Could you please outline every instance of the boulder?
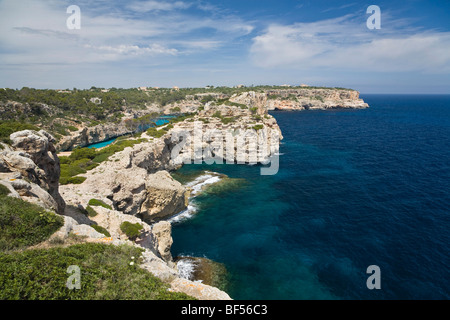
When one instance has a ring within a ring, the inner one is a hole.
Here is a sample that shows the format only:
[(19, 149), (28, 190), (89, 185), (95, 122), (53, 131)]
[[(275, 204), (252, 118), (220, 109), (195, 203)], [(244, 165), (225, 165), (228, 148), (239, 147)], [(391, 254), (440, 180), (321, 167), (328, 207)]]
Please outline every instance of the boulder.
[(167, 262), (172, 260), (172, 256), (170, 251), (173, 241), (171, 234), (171, 226), (170, 222), (166, 221), (162, 221), (157, 223), (152, 226), (152, 233), (154, 236), (156, 244), (155, 247), (163, 260)]
[(24, 130), (10, 134), (11, 145), (3, 149), (0, 153), (0, 171), (2, 179), (7, 179), (21, 197), (25, 197), (31, 202), (37, 203), (47, 209), (55, 210), (60, 213), (64, 211), (65, 203), (59, 193), (59, 187), (60, 165), (53, 146), (54, 138), (45, 131)]
[(173, 179), (167, 171), (159, 171), (154, 174), (148, 176), (146, 180), (146, 197), (140, 209), (140, 214), (143, 220), (150, 223), (170, 217), (182, 211), (187, 207), (189, 198), (189, 191), (177, 181)]

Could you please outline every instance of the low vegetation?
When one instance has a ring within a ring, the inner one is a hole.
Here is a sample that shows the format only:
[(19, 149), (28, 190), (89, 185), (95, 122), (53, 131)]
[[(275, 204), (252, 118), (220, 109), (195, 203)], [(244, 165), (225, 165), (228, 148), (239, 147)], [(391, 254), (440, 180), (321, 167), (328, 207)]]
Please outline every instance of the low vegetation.
[(140, 138), (142, 139), (133, 139), (127, 140), (123, 139), (119, 140), (107, 147), (97, 150), (94, 148), (77, 148), (73, 150), (70, 156), (66, 157), (60, 157), (61, 168), (60, 183), (61, 185), (73, 183), (82, 183), (87, 178), (83, 177), (76, 177), (77, 175), (86, 173), (95, 168), (102, 162), (107, 160), (112, 155), (117, 152), (123, 151), (127, 147), (131, 147), (139, 143), (144, 142), (148, 140)]
[(11, 134), (18, 131), (27, 130), (34, 130), (38, 131), (40, 130), (37, 126), (27, 123), (18, 122), (14, 121), (0, 121), (0, 142), (9, 143), (7, 144), (11, 143), (9, 138)]
[(88, 203), (88, 205), (93, 206), (100, 206), (110, 210), (112, 210), (112, 207), (101, 200), (95, 199), (90, 199)]
[(98, 214), (95, 210), (95, 209), (88, 205), (86, 208), (86, 214), (90, 217), (94, 217), (98, 215)]
[(10, 191), (4, 186), (0, 184), (0, 251), (6, 251), (20, 249), (37, 244), (46, 240), (63, 225), (63, 218), (55, 213), (48, 211), (37, 205), (24, 201), (20, 199), (7, 196)]
[(125, 233), (130, 239), (135, 239), (138, 235), (139, 237), (140, 232), (143, 228), (143, 226), (141, 224), (137, 223), (133, 224), (127, 221), (124, 221), (120, 226), (121, 231)]
[[(139, 267), (142, 260), (141, 255), (142, 249), (125, 245), (119, 246), (104, 244), (85, 243), (64, 247), (45, 249), (26, 250), (22, 252), (0, 253), (0, 300), (139, 300), (185, 300), (193, 298), (183, 293), (169, 292), (169, 285), (164, 283), (147, 271)], [(69, 266), (78, 266), (80, 270), (80, 289), (69, 289), (66, 285), (74, 280), (68, 278), (72, 275), (67, 272)]]
[(90, 226), (98, 232), (103, 234), (107, 237), (111, 237), (111, 235), (106, 228), (105, 229), (104, 227), (94, 224)]

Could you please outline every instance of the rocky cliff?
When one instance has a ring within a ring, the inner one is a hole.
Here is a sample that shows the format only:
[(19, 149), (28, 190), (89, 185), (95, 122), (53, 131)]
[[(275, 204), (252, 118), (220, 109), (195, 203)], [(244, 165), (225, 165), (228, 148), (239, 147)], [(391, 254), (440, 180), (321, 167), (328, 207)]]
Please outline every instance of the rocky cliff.
[(345, 89), (285, 89), (281, 90), (267, 90), (266, 92), (268, 97), (267, 106), (268, 110), (321, 110), (339, 108), (351, 108), (360, 109), (370, 107), (363, 100), (359, 98), (359, 92), (357, 91)]
[(3, 149), (0, 153), (0, 178), (4, 184), (10, 186), (21, 196), (27, 198), (28, 201), (35, 202), (42, 205), (46, 208), (54, 210), (59, 213), (63, 212), (65, 207), (65, 203), (59, 192), (59, 187), (60, 165), (54, 145), (55, 140), (51, 135), (44, 131), (25, 130), (11, 134), (10, 138), (11, 142), (11, 147), (3, 143)]
[[(266, 94), (251, 92), (230, 97), (229, 102), (218, 103), (209, 101), (192, 119), (175, 125), (172, 131), (172, 138), (180, 137), (176, 139), (172, 148), (173, 160), (175, 165), (185, 163), (197, 162), (202, 160), (232, 163), (265, 163), (269, 161), (270, 157), (279, 151), (279, 142), (283, 138), (279, 127), (275, 119), (267, 113), (265, 106), (266, 100)], [(175, 146), (181, 148), (175, 151)]]
[[(45, 209), (64, 214), (64, 225), (46, 241), (34, 247), (49, 248), (55, 243), (63, 243), (73, 235), (82, 236), (83, 242), (96, 242), (117, 245), (125, 244), (142, 248), (143, 263), (139, 265), (170, 285), (172, 291), (183, 292), (200, 299), (231, 299), (226, 293), (214, 287), (181, 278), (170, 252), (172, 243), (171, 224), (166, 221), (148, 224), (156, 219), (179, 212), (187, 205), (188, 190), (175, 181), (166, 171), (160, 169), (167, 166), (163, 156), (160, 161), (145, 165), (146, 169), (135, 165), (144, 163), (149, 159), (142, 156), (138, 162), (129, 154), (120, 161), (113, 161), (118, 167), (104, 166), (91, 175), (98, 181), (88, 179), (86, 184), (77, 188), (61, 190), (65, 200), (60, 196), (58, 182), (60, 173), (59, 160), (55, 152), (53, 137), (44, 131), (26, 130), (10, 134), (11, 146), (1, 143), (0, 151), (0, 184), (7, 187), (11, 193), (7, 196), (15, 197), (38, 204)], [(122, 230), (124, 221), (141, 226), (137, 239), (132, 239)], [(85, 213), (90, 200), (94, 198), (104, 200), (105, 206), (93, 206), (90, 216)], [(164, 148), (158, 149), (158, 144), (165, 144), (163, 139), (158, 139), (153, 148), (139, 150), (155, 154), (157, 150), (164, 154)], [(122, 211), (111, 208), (106, 208), (107, 204), (113, 205)], [(124, 174), (118, 175), (116, 169), (122, 169)], [(133, 152), (131, 147), (125, 152)], [(110, 236), (104, 235), (105, 230)], [(156, 172), (150, 174), (148, 170)], [(144, 220), (140, 219), (139, 212)]]

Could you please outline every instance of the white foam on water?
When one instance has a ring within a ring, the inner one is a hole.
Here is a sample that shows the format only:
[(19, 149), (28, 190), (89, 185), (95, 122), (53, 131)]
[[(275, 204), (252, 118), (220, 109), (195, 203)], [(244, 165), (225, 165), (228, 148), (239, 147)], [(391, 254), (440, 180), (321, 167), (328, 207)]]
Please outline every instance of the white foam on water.
[(180, 277), (189, 280), (193, 280), (193, 274), (195, 270), (195, 264), (193, 260), (189, 259), (180, 259), (177, 263), (178, 273)]
[(169, 221), (171, 223), (178, 223), (185, 220), (192, 218), (192, 217), (195, 213), (197, 211), (197, 207), (193, 204), (189, 204), (187, 208), (184, 210), (173, 216), (166, 221)]
[(186, 209), (176, 214), (167, 220), (171, 223), (178, 223), (188, 219), (192, 218), (197, 211), (197, 207), (195, 205), (192, 201), (192, 199), (199, 194), (206, 185), (212, 184), (217, 182), (221, 180), (221, 178), (218, 173), (206, 171), (205, 174), (198, 177), (194, 180), (184, 185), (191, 188), (190, 203)]
[(193, 181), (186, 184), (186, 186), (191, 188), (191, 196), (194, 197), (199, 193), (201, 192), (204, 186), (215, 183), (221, 180), (220, 176), (218, 176), (218, 174), (212, 172), (198, 177), (194, 180)]

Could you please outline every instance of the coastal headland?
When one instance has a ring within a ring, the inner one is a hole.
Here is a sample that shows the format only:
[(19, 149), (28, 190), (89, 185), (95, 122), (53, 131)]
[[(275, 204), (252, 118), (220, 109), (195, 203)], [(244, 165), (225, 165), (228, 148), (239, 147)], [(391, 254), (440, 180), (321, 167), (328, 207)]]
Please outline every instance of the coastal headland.
[[(191, 197), (202, 190), (204, 184), (190, 185), (177, 182), (171, 174), (184, 164), (205, 162), (271, 165), (279, 151), (279, 143), (284, 138), (276, 120), (269, 112), (273, 110), (293, 110), (359, 109), (368, 107), (356, 90), (337, 88), (301, 87), (276, 87), (261, 86), (252, 88), (157, 89), (153, 88), (72, 90), (56, 91), (24, 88), (20, 90), (0, 89), (0, 184), (4, 192), (1, 196), (31, 203), (54, 215), (61, 221), (57, 228), (23, 249), (49, 250), (56, 247), (68, 247), (77, 237), (77, 244), (95, 243), (104, 245), (127, 246), (140, 249), (139, 268), (149, 272), (165, 284), (168, 292), (179, 293), (199, 299), (232, 299), (226, 292), (196, 279), (188, 279), (179, 269), (179, 259), (171, 257), (171, 220), (188, 209)], [(84, 147), (113, 138), (118, 138), (109, 145), (100, 149), (90, 149)], [(154, 120), (162, 116), (170, 116), (166, 123), (158, 125)], [(6, 255), (14, 255), (17, 248), (8, 248)], [(40, 233), (40, 229), (33, 225), (34, 232)], [(208, 183), (216, 182), (212, 176)]]

